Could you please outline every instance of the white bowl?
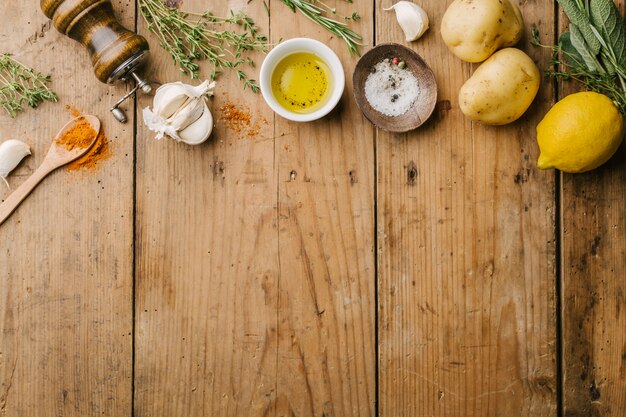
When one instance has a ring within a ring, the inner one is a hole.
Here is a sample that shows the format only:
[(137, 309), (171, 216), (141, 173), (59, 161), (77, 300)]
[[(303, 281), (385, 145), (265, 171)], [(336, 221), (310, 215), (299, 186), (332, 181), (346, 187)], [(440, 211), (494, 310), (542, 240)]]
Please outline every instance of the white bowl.
[[(266, 57), (261, 67), (260, 74), (260, 85), (262, 94), (267, 104), (279, 115), (286, 119), (298, 122), (306, 122), (316, 120), (323, 117), (333, 110), (343, 95), (345, 84), (345, 76), (343, 67), (337, 55), (327, 46), (319, 41), (307, 38), (295, 38), (283, 42), (276, 46)], [(298, 52), (306, 52), (314, 54), (326, 62), (330, 69), (333, 77), (331, 94), (325, 104), (320, 108), (314, 112), (303, 114), (291, 112), (280, 105), (274, 96), (271, 86), (272, 74), (279, 63), (287, 56)]]

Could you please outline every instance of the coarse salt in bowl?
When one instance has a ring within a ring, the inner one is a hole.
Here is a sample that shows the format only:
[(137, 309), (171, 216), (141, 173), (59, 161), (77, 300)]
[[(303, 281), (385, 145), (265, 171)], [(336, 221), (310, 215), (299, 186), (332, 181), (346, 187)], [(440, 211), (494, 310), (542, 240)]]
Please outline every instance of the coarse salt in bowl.
[[(279, 44), (267, 55), (261, 67), (260, 74), (260, 85), (263, 98), (273, 111), (285, 119), (298, 122), (307, 122), (317, 120), (325, 116), (334, 109), (342, 97), (345, 86), (345, 76), (343, 67), (337, 55), (326, 45), (316, 40), (307, 38), (293, 38)], [(272, 76), (278, 64), (287, 56), (299, 52), (306, 52), (315, 55), (323, 60), (328, 66), (332, 74), (331, 92), (323, 106), (311, 113), (296, 113), (288, 110), (279, 104), (272, 91)]]
[[(437, 84), (434, 74), (426, 62), (414, 51), (402, 45), (390, 43), (378, 45), (364, 54), (358, 61), (353, 74), (353, 90), (355, 99), (363, 115), (377, 127), (390, 132), (400, 133), (409, 131), (417, 128), (425, 123), (433, 113), (437, 102)], [(393, 91), (389, 97), (389, 91), (385, 91), (380, 79), (372, 75), (391, 75), (391, 82), (397, 82), (398, 75), (401, 79), (400, 91)], [(401, 73), (410, 72), (411, 77), (405, 77), (396, 69), (390, 67), (389, 62), (399, 65), (404, 62)], [(404, 85), (412, 82), (412, 86)]]

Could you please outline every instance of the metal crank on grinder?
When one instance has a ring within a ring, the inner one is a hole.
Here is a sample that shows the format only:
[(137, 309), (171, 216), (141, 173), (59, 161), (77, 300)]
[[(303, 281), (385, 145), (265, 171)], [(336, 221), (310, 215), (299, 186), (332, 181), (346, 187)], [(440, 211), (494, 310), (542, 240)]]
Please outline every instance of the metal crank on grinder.
[(110, 0), (41, 0), (40, 5), (45, 15), (52, 20), (54, 26), (60, 32), (79, 42), (88, 49), (96, 77), (103, 83), (112, 84), (118, 81), (126, 82), (134, 79), (137, 85), (128, 93), (117, 101), (110, 110), (119, 122), (123, 123), (127, 121), (126, 114), (119, 106), (127, 99), (140, 90), (147, 94), (152, 90), (150, 83), (142, 79), (137, 73), (148, 58), (149, 52), (149, 45), (145, 38), (124, 28), (115, 17)]

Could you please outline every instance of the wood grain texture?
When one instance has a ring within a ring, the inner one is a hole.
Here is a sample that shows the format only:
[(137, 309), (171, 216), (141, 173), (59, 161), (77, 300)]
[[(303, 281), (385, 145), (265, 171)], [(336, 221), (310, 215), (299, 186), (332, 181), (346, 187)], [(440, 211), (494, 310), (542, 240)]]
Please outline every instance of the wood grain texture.
[[(562, 173), (562, 284), (563, 390), (564, 416), (571, 417), (594, 416), (610, 417), (623, 416), (626, 409), (626, 204), (626, 149), (623, 143), (615, 156), (603, 167), (587, 173), (574, 175)], [(565, 83), (559, 94), (560, 98), (578, 90), (581, 86)], [(626, 11), (626, 1), (617, 1), (622, 17)], [(567, 27), (567, 19), (561, 13), (560, 26), (563, 32)]]
[[(374, 416), (375, 410), (375, 294), (374, 229), (374, 129), (361, 114), (353, 98), (351, 80), (357, 58), (350, 56), (344, 43), (319, 28), (300, 15), (295, 15), (278, 1), (272, 1), (271, 36), (274, 41), (300, 36), (318, 39), (331, 47), (340, 57), (347, 75), (346, 91), (339, 105), (327, 118), (308, 124), (289, 122), (276, 115), (275, 126), (279, 213), (279, 251), (280, 255), (278, 359), (279, 364), (276, 415), (306, 417)], [(353, 4), (337, 3), (339, 15), (350, 15), (354, 9), (364, 18), (353, 26), (371, 46), (373, 39), (372, 2), (360, 1)]]
[[(113, 99), (124, 92), (123, 86), (112, 88), (98, 82), (92, 71), (87, 51), (74, 41), (56, 32), (34, 2), (3, 2), (0, 6), (0, 15), (6, 24), (0, 25), (0, 46), (23, 63), (52, 73), (54, 90), (59, 93), (60, 103), (46, 103), (13, 119), (0, 114), (0, 140), (19, 138), (30, 144), (33, 153), (9, 178), (14, 189), (25, 180), (42, 161), (56, 133), (72, 117), (63, 105), (70, 103), (87, 113), (99, 116), (111, 144), (113, 156), (102, 162), (95, 171), (71, 172), (61, 169), (46, 178), (0, 229), (2, 257), (0, 270), (0, 416), (64, 416), (129, 415), (131, 410), (132, 303), (133, 133), (132, 122), (125, 126), (117, 124), (110, 115), (108, 108)], [(132, 28), (135, 9), (127, 7), (127, 2), (114, 1), (122, 21)], [(2, 188), (0, 195), (3, 200), (9, 193)]]
[[(61, 102), (26, 111), (14, 120), (0, 113), (0, 141), (13, 137), (28, 141), (34, 153), (8, 179), (15, 190), (42, 162), (53, 136), (69, 118), (65, 103), (101, 117), (114, 155), (88, 172), (57, 171), (45, 179), (0, 230), (0, 417), (95, 416), (226, 416), (321, 417), (379, 416), (527, 416), (620, 417), (626, 407), (626, 206), (626, 146), (604, 167), (583, 175), (562, 175), (536, 170), (535, 126), (552, 103), (553, 87), (545, 81), (529, 113), (511, 126), (492, 128), (469, 122), (459, 111), (457, 92), (476, 66), (465, 64), (448, 52), (439, 35), (439, 23), (449, 1), (422, 0), (432, 27), (422, 40), (408, 44), (433, 67), (439, 86), (439, 101), (432, 119), (418, 130), (401, 136), (375, 131), (355, 105), (349, 81), (357, 59), (348, 55), (345, 45), (275, 0), (266, 0), (272, 10), (271, 23), (261, 2), (184, 0), (184, 9), (219, 13), (244, 8), (273, 40), (308, 35), (333, 47), (344, 63), (348, 84), (339, 108), (322, 121), (301, 125), (275, 117), (260, 97), (249, 94), (233, 76), (221, 77), (211, 106), (217, 121), (213, 138), (194, 148), (167, 140), (156, 142), (140, 120), (118, 125), (107, 109), (124, 88), (103, 86), (94, 77), (87, 52), (77, 43), (57, 33), (33, 3), (10, 2), (1, 6), (0, 46), (26, 64), (51, 72)], [(341, 14), (357, 10), (363, 17), (356, 27), (369, 43), (404, 42), (393, 13), (381, 10), (392, 2), (360, 1), (348, 4), (339, 1)], [(139, 21), (140, 31), (153, 46), (147, 77), (162, 82), (186, 79)], [(527, 29), (537, 25), (544, 41), (555, 39), (553, 2), (521, 2)], [(227, 102), (249, 110), (259, 123), (260, 133), (252, 138), (227, 128), (218, 109)], [(562, 387), (558, 387), (556, 360), (556, 281), (561, 278)], [(112, 2), (125, 27), (134, 27), (134, 1)], [(529, 46), (526, 38), (522, 47), (545, 69), (549, 52)], [(135, 341), (134, 411), (132, 407), (132, 337)], [(135, 331), (133, 336), (133, 269), (136, 277)], [(557, 389), (562, 388), (563, 410), (557, 410)], [(577, 88), (567, 84), (558, 91), (561, 97)], [(150, 104), (150, 98), (140, 98), (138, 110)], [(133, 141), (133, 123), (137, 123), (136, 150)], [(555, 224), (558, 201), (561, 224)]]
[[(555, 319), (555, 233), (554, 174), (538, 172), (534, 163), (538, 154), (533, 128), (551, 103), (551, 85), (544, 85), (530, 111), (514, 124), (504, 127), (487, 127), (469, 121), (459, 112), (458, 90), (474, 69), (453, 56), (441, 41), (439, 24), (449, 2), (432, 1), (421, 2), (430, 15), (431, 27), (424, 38), (411, 45), (433, 68), (439, 85), (439, 102), (431, 121), (410, 135), (392, 135), (379, 132), (377, 141), (379, 286), (380, 415), (389, 416), (551, 416), (556, 414)], [(526, 2), (520, 5), (528, 30), (533, 24), (550, 40), (553, 36), (553, 5), (549, 2)], [(393, 14), (383, 12), (381, 3), (377, 10), (377, 42), (404, 41)], [(549, 60), (546, 52), (530, 47), (527, 39), (521, 47), (543, 65)]]
[[(215, 98), (209, 103), (216, 120), (216, 128), (210, 141), (198, 146), (190, 146), (167, 139), (157, 142), (153, 134), (139, 122), (137, 140), (137, 199), (135, 416), (264, 416), (272, 406), (276, 388), (278, 251), (277, 238), (277, 181), (275, 170), (273, 133), (271, 124), (261, 122), (259, 135), (249, 137), (229, 130), (220, 118), (220, 107), (228, 102), (250, 110), (254, 118), (271, 120), (272, 114), (259, 95), (253, 95), (231, 74), (219, 77)], [(183, 81), (196, 84), (200, 81), (183, 77), (141, 21), (139, 33), (146, 36), (152, 47), (151, 71), (147, 77), (161, 82)], [(183, 2), (185, 10), (202, 12), (208, 8), (218, 15), (245, 7), (246, 11), (265, 32), (269, 26), (262, 2), (255, 1), (246, 6), (244, 1), (216, 2), (189, 0)], [(139, 103), (140, 110), (152, 103), (145, 96)], [(207, 77), (211, 68), (205, 67), (202, 73)]]

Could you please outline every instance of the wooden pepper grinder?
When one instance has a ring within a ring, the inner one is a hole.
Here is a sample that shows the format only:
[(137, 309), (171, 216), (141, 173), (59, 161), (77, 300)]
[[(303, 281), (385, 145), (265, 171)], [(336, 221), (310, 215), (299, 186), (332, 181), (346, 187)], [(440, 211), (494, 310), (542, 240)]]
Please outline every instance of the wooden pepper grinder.
[(151, 91), (151, 85), (139, 77), (136, 72), (147, 59), (149, 52), (149, 46), (145, 38), (124, 28), (115, 18), (110, 0), (40, 0), (41, 9), (48, 18), (52, 19), (55, 28), (60, 32), (79, 42), (87, 48), (90, 54), (96, 77), (102, 82), (110, 84), (119, 80), (126, 81), (133, 79), (138, 83), (135, 88), (115, 103), (111, 110), (115, 118), (123, 124), (127, 119), (123, 110), (119, 108), (120, 104), (133, 95), (140, 89), (146, 93)]

